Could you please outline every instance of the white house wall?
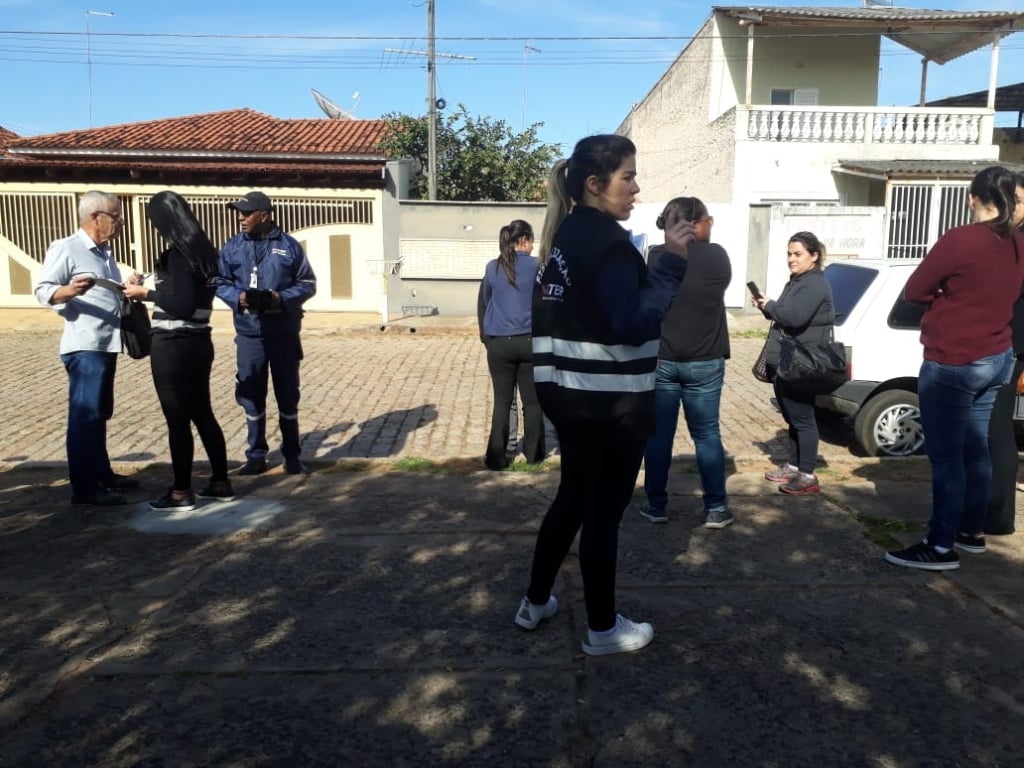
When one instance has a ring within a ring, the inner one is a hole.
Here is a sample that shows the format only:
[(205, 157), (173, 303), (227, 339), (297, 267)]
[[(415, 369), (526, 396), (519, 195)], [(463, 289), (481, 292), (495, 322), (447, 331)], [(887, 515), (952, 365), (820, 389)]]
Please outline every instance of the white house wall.
[(641, 188), (640, 199), (646, 201), (663, 201), (680, 195), (695, 195), (706, 201), (726, 201), (732, 199), (734, 113), (710, 124), (707, 117), (711, 87), (708, 63), (712, 56), (712, 42), (706, 26), (692, 41), (641, 103), (635, 106), (619, 131), (633, 140), (637, 147), (638, 182)]
[(804, 142), (765, 142), (741, 141), (736, 144), (736, 202), (813, 201), (841, 203), (833, 171), (842, 159), (891, 160), (896, 149), (903, 160), (998, 160), (998, 148), (994, 145), (936, 145), (932, 144), (910, 145), (861, 144), (857, 145)]

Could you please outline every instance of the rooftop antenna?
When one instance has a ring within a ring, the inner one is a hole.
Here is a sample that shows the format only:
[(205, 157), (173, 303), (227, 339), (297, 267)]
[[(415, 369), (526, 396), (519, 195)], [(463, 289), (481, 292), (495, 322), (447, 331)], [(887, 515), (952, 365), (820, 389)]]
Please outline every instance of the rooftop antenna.
[(358, 105), (360, 97), (359, 91), (354, 92), (352, 96), (354, 102), (351, 110), (345, 110), (336, 104), (323, 94), (315, 89), (311, 88), (313, 96), (318, 105), (327, 116), (332, 119), (341, 119), (350, 120), (355, 119), (353, 114)]
[(523, 82), (522, 105), (522, 110), (521, 129), (525, 131), (526, 125), (527, 84), (527, 58), (529, 53), (541, 53), (541, 50), (527, 43), (523, 47)]
[(85, 10), (86, 38), (87, 52), (88, 89), (89, 111), (89, 127), (91, 128), (93, 124), (92, 77), (91, 36), (90, 17), (95, 16), (114, 17), (114, 12), (91, 10)]

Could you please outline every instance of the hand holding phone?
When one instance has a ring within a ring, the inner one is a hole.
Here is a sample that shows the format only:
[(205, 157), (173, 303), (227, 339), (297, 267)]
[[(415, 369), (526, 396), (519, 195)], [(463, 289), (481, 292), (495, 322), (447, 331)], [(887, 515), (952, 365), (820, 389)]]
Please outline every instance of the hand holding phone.
[(746, 283), (748, 289), (754, 298), (761, 298), (763, 294), (760, 291), (757, 285), (754, 281), (750, 281)]

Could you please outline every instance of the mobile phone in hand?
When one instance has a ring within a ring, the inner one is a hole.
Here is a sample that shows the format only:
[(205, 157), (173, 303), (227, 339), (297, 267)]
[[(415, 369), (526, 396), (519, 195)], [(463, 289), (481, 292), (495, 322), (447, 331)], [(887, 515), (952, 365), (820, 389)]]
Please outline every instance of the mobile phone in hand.
[(762, 295), (756, 283), (752, 281), (750, 281), (746, 284), (753, 297), (761, 299)]

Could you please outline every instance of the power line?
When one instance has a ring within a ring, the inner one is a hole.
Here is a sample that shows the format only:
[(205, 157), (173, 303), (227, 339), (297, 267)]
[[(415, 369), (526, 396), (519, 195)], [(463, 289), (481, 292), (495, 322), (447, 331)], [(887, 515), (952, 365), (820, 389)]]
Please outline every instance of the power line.
[[(92, 34), (97, 37), (123, 37), (184, 39), (245, 40), (346, 41), (392, 41), (427, 40), (421, 35), (313, 35), (273, 34), (176, 33), (138, 32), (104, 32)], [(627, 42), (650, 41), (687, 41), (695, 39), (698, 35), (651, 35), (607, 36), (578, 35), (542, 36), (533, 35), (519, 36), (445, 36), (437, 35), (435, 42), (470, 41), (491, 42), (570, 41), (596, 42), (619, 41)], [(775, 39), (816, 38), (876, 37), (880, 35), (879, 31), (850, 31), (829, 33), (809, 32), (798, 33), (787, 32), (763, 36)], [(988, 27), (977, 28), (962, 26), (952, 30), (923, 30), (914, 34), (926, 37), (957, 36), (970, 32), (984, 33), (994, 31)], [(82, 37), (84, 33), (75, 31), (0, 30), (0, 35), (33, 35), (67, 37)], [(717, 39), (746, 40), (747, 34), (715, 35)]]

